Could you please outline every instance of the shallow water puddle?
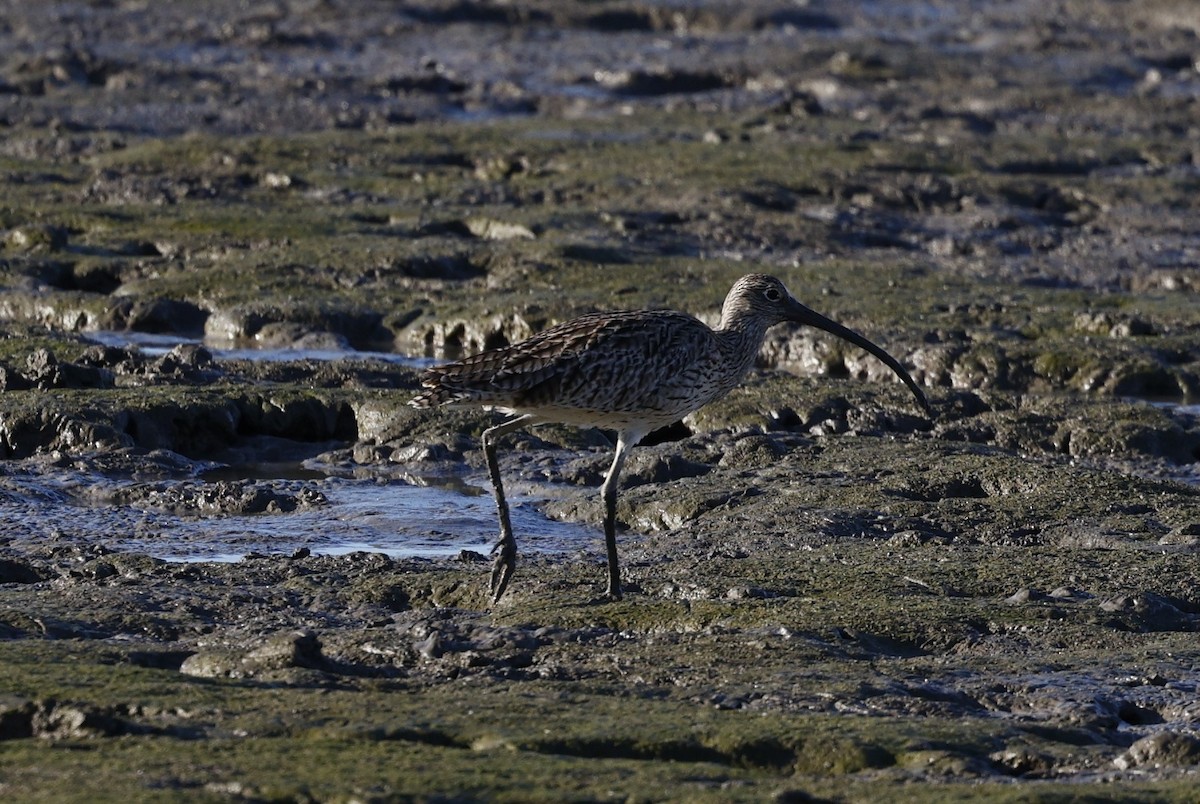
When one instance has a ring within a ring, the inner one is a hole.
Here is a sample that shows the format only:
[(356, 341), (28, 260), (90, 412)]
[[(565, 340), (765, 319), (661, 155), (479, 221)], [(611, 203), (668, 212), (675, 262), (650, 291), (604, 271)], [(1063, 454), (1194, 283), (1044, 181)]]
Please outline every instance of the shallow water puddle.
[(303, 361), (307, 360), (328, 361), (348, 359), (375, 360), (421, 368), (437, 362), (426, 358), (416, 358), (392, 352), (359, 351), (351, 349), (287, 348), (213, 348), (198, 338), (187, 338), (177, 334), (162, 334), (131, 331), (99, 331), (84, 332), (84, 337), (100, 345), (121, 348), (136, 348), (149, 357), (162, 357), (178, 346), (188, 344), (202, 346), (209, 350), (215, 359), (273, 362)]
[[(236, 561), (251, 553), (288, 554), (304, 547), (316, 554), (340, 555), (358, 551), (376, 552), (395, 557), (426, 557), (453, 556), (466, 549), (488, 554), (497, 536), (496, 511), (490, 496), (470, 496), (445, 487), (408, 485), (404, 483), (331, 478), (308, 485), (319, 491), (329, 503), (318, 508), (278, 514), (269, 513), (198, 518), (171, 517), (174, 521), (160, 521), (163, 531), (147, 538), (125, 540), (120, 549), (134, 550), (172, 561)], [(514, 526), (522, 536), (522, 550), (559, 552), (585, 544), (596, 536), (584, 527), (550, 521), (526, 500), (512, 508)]]
[[(28, 472), (0, 478), (0, 509), (6, 543), (25, 542), (25, 546), (100, 545), (113, 550), (143, 553), (170, 561), (237, 561), (251, 554), (289, 555), (303, 548), (317, 554), (339, 555), (359, 551), (376, 552), (395, 557), (451, 557), (466, 549), (487, 554), (496, 538), (497, 524), (493, 500), (488, 492), (468, 486), (419, 486), (396, 480), (331, 477), (244, 482), (188, 479), (139, 483), (71, 472)], [(592, 528), (551, 520), (539, 512), (531, 499), (513, 495), (512, 518), (523, 551), (559, 552), (589, 547), (600, 537)], [(268, 504), (262, 513), (225, 513), (205, 509), (233, 488), (232, 499), (265, 491), (278, 501), (306, 501), (293, 511), (282, 511), (278, 504)], [(312, 469), (281, 474), (305, 474)]]

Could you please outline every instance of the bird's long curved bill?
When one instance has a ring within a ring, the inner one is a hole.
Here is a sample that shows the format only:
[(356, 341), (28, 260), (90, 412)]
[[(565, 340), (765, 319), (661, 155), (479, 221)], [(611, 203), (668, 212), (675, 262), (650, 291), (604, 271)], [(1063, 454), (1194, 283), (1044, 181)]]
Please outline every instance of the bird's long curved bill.
[(924, 393), (905, 368), (894, 358), (883, 349), (856, 332), (793, 300), (791, 307), (791, 317), (795, 322), (821, 329), (858, 346), (872, 354), (895, 372), (906, 384), (926, 413), (932, 416), (932, 411)]

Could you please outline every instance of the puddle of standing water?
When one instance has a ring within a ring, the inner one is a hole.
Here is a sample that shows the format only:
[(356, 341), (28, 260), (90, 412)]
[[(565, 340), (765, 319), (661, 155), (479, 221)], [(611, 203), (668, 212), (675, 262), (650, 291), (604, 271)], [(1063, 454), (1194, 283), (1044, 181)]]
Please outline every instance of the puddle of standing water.
[[(440, 486), (416, 486), (394, 481), (383, 483), (370, 480), (330, 478), (305, 484), (321, 493), (328, 504), (315, 509), (276, 514), (270, 513), (188, 519), (169, 515), (156, 517), (159, 531), (151, 536), (123, 540), (119, 549), (137, 551), (170, 561), (237, 561), (249, 554), (289, 554), (304, 547), (315, 554), (340, 555), (361, 551), (382, 553), (392, 557), (432, 557), (455, 556), (465, 549), (487, 554), (497, 538), (496, 511), (490, 495), (471, 495)], [(523, 551), (560, 552), (587, 545), (597, 537), (588, 528), (549, 520), (527, 500), (514, 505), (511, 516)]]
[[(276, 467), (276, 479), (262, 479), (265, 467), (255, 469), (258, 479), (247, 481), (248, 473), (237, 468), (218, 469), (209, 480), (189, 478), (142, 483), (71, 471), (24, 471), (0, 476), (0, 509), (6, 545), (36, 548), (51, 544), (97, 545), (124, 552), (138, 552), (169, 561), (237, 561), (249, 555), (289, 555), (303, 548), (315, 554), (339, 555), (359, 551), (376, 552), (395, 557), (451, 557), (465, 550), (489, 553), (499, 530), (491, 494), (467, 484), (422, 486), (394, 479), (330, 477), (295, 464)], [(600, 537), (591, 527), (554, 521), (539, 512), (533, 499), (516, 494), (511, 498), (513, 523), (522, 552), (563, 552), (593, 547)], [(224, 513), (203, 510), (204, 503), (264, 491), (281, 501), (309, 501), (289, 512), (270, 507), (260, 513)], [(179, 500), (203, 501), (196, 506)]]
[(423, 368), (438, 362), (424, 358), (416, 358), (392, 352), (361, 351), (350, 349), (276, 348), (255, 349), (251, 348), (228, 349), (213, 348), (206, 345), (202, 339), (186, 338), (176, 334), (162, 334), (127, 331), (89, 331), (83, 335), (89, 340), (104, 346), (123, 348), (135, 347), (149, 357), (162, 357), (176, 347), (185, 344), (205, 346), (216, 359), (274, 362), (300, 361), (305, 360), (328, 361), (347, 359), (376, 360), (419, 368)]

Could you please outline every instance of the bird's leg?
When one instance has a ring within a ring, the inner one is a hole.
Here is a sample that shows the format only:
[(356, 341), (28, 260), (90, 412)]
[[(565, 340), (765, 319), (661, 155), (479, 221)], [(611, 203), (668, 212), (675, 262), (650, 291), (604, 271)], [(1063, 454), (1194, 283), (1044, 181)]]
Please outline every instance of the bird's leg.
[(482, 435), (482, 444), (491, 481), (493, 486), (500, 527), (500, 537), (492, 551), (495, 556), (491, 578), (491, 589), (493, 602), (498, 602), (505, 590), (515, 570), (517, 547), (512, 528), (509, 509), (505, 496), (496, 451), (496, 442), (499, 437), (528, 423), (532, 416), (520, 416), (486, 429)]
[(616, 508), (619, 477), (629, 445), (623, 436), (619, 435), (613, 461), (601, 487), (601, 494), (605, 507), (604, 525), (608, 566), (608, 583), (606, 595), (610, 600), (619, 600), (622, 596), (616, 540)]

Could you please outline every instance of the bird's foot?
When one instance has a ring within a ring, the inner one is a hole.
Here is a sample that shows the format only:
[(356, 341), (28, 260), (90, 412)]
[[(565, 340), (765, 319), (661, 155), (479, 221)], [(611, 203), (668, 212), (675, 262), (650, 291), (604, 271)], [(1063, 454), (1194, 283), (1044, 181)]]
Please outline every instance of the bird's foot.
[(610, 582), (605, 592), (600, 596), (591, 600), (592, 603), (609, 603), (623, 600), (624, 593), (643, 594), (644, 590), (639, 583), (633, 582), (619, 583), (615, 586)]
[(619, 585), (614, 587), (610, 584), (606, 591), (599, 599), (602, 602), (614, 602), (622, 600), (622, 589)]
[(517, 550), (515, 539), (503, 536), (493, 549), (495, 556), (491, 578), (491, 590), (493, 603), (499, 602), (515, 570)]

